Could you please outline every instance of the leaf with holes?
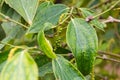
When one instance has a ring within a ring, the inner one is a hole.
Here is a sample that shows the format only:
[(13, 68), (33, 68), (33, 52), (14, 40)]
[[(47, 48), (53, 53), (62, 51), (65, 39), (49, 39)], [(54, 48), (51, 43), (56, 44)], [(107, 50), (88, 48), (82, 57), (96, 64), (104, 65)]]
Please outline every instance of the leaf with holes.
[(80, 70), (82, 74), (86, 75), (90, 73), (92, 69), (96, 55), (96, 53), (98, 46), (98, 40), (96, 32), (94, 28), (90, 25), (83, 19), (79, 18), (74, 18), (76, 19), (72, 19), (68, 25), (66, 36), (67, 36), (67, 43), (71, 50), (72, 50), (72, 54), (73, 53), (76, 60), (77, 65), (79, 70)]

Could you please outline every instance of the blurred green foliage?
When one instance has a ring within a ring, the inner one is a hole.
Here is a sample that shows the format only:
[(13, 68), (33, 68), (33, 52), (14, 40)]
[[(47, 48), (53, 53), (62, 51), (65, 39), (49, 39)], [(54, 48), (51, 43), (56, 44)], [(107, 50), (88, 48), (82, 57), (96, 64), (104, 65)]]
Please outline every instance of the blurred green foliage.
[[(26, 29), (22, 28), (17, 25), (10, 22), (6, 22), (2, 23), (3, 20), (4, 22), (4, 18), (0, 16), (0, 42), (2, 41), (5, 43), (9, 43), (15, 45), (37, 46), (38, 46), (36, 39), (36, 35), (38, 34), (31, 34), (25, 35), (25, 33)], [(110, 22), (106, 23), (106, 27), (105, 27), (104, 31), (98, 30), (100, 29), (94, 28), (96, 29), (99, 41), (99, 50), (102, 51), (110, 52), (113, 54), (115, 54), (120, 55), (120, 21), (116, 22)], [(51, 1), (56, 4), (64, 4), (70, 7), (85, 8), (92, 10), (95, 15), (99, 14), (111, 7), (117, 0), (48, 0), (46, 1)], [(95, 64), (95, 80), (120, 80), (120, 63), (118, 63), (113, 61), (98, 59), (97, 57)], [(42, 80), (55, 80), (55, 78), (53, 74), (51, 62), (51, 59), (48, 58), (44, 55), (40, 55), (43, 53), (41, 52), (37, 52), (37, 50), (33, 51), (32, 50), (28, 52), (30, 52), (37, 64), (39, 69), (39, 79)], [(65, 35), (66, 30), (65, 26), (63, 30), (61, 30), (60, 34), (54, 34), (58, 37), (54, 37), (53, 39), (53, 33), (57, 33), (60, 29), (58, 25), (58, 28), (53, 29), (45, 32), (46, 34), (47, 39), (51, 41), (50, 42), (54, 48), (54, 50), (57, 54), (61, 54), (63, 55), (69, 53), (70, 53), (69, 49), (70, 48), (66, 47), (66, 40), (63, 38), (67, 37), (62, 35)], [(6, 15), (17, 21), (21, 22), (26, 25), (28, 25), (24, 19), (17, 13), (5, 3), (3, 1), (5, 0), (0, 0), (0, 11)], [(118, 20), (120, 20), (120, 4), (119, 4), (106, 13), (98, 17), (97, 19), (102, 22), (104, 22), (109, 19), (107, 18), (110, 16)], [(12, 48), (8, 45), (2, 44), (0, 44), (1, 48), (0, 53), (0, 72), (2, 68), (3, 67), (8, 56), (9, 50)], [(83, 15), (76, 10), (73, 13), (73, 17), (81, 17), (81, 15)], [(104, 55), (100, 54), (102, 58), (103, 57), (106, 56), (109, 58), (115, 58), (115, 59), (120, 61), (120, 58), (117, 58), (110, 55)], [(69, 60), (71, 60), (72, 56), (70, 54), (68, 58), (68, 56), (65, 57)], [(39, 4), (40, 4), (45, 1), (43, 0), (39, 0)], [(16, 30), (18, 30), (17, 32), (19, 32), (15, 34), (11, 32), (15, 31), (16, 32)], [(61, 26), (67, 25), (66, 22), (65, 23), (60, 25)], [(16, 15), (18, 17), (16, 20), (16, 18), (12, 15)], [(46, 66), (49, 66), (49, 69), (46, 69)], [(41, 69), (44, 71), (40, 72), (40, 70)], [(15, 28), (13, 28), (17, 26), (19, 27)], [(36, 54), (36, 53), (40, 53), (41, 54)], [(66, 21), (70, 21), (69, 19)], [(18, 18), (19, 18), (19, 20), (17, 20)], [(11, 38), (6, 38), (9, 37)], [(42, 76), (40, 75), (43, 74)]]

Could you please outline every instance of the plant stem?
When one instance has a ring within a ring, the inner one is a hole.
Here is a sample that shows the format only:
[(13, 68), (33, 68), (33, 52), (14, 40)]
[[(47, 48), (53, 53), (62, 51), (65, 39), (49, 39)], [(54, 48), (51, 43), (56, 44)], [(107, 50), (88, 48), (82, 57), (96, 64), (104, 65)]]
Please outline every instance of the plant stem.
[(109, 0), (107, 0), (103, 2), (95, 5), (90, 8), (90, 9), (94, 9), (99, 7), (100, 6), (109, 2), (111, 1)]
[(114, 23), (114, 28), (116, 36), (120, 41), (120, 37), (119, 30), (117, 24)]
[(5, 42), (0, 41), (1, 44), (7, 45), (11, 47), (17, 47), (13, 45), (8, 43), (3, 43)]
[(108, 19), (103, 21), (105, 23), (116, 22), (120, 23), (120, 19), (113, 18), (112, 16), (109, 16)]
[(1, 17), (2, 16), (7, 20), (15, 23), (27, 29), (28, 29), (28, 27), (14, 20), (0, 12)]
[(91, 80), (95, 80), (94, 68), (94, 64), (92, 67), (91, 75), (90, 73), (91, 77)]
[(120, 0), (117, 0), (119, 1), (115, 1), (117, 2), (110, 7), (110, 8), (103, 12), (95, 16), (93, 16), (93, 19), (97, 17), (102, 15), (107, 12), (114, 8), (120, 1)]
[[(7, 45), (13, 48), (25, 49), (25, 46), (17, 46), (7, 43), (3, 43), (5, 42), (0, 41), (1, 44)], [(28, 49), (29, 49), (29, 48), (28, 47)]]
[(71, 7), (70, 10), (71, 8), (70, 12), (66, 18), (61, 22), (56, 26), (58, 26), (62, 24), (70, 17), (71, 17), (72, 13), (73, 13), (73, 9), (75, 8)]
[(110, 58), (97, 56), (98, 60), (99, 59), (107, 60), (115, 62), (120, 63), (120, 61), (118, 60), (117, 60)]
[[(107, 60), (115, 62), (120, 63), (120, 60), (117, 60), (112, 58), (108, 58), (106, 55), (111, 55), (109, 56), (115, 57), (120, 59), (120, 55), (115, 54), (110, 52), (98, 51), (99, 55), (102, 54), (102, 55), (103, 56), (104, 56), (103, 53), (104, 55), (105, 53), (105, 57), (103, 57), (99, 56), (95, 57), (99, 59)], [(72, 53), (67, 53), (69, 54), (60, 54), (63, 56), (67, 56), (68, 57), (73, 56)]]
[(116, 57), (120, 59), (120, 55), (114, 53), (102, 51), (98, 51), (99, 54), (104, 54), (109, 55), (113, 57)]

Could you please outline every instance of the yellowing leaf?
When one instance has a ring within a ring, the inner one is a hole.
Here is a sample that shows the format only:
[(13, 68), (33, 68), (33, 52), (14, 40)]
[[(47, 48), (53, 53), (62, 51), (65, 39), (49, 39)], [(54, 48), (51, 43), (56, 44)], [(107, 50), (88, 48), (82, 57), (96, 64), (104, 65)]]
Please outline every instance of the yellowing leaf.
[(5, 65), (1, 73), (0, 80), (38, 80), (38, 69), (36, 64), (32, 58), (29, 54), (29, 53), (25, 51), (21, 51), (17, 53), (11, 58), (13, 59), (8, 60)]

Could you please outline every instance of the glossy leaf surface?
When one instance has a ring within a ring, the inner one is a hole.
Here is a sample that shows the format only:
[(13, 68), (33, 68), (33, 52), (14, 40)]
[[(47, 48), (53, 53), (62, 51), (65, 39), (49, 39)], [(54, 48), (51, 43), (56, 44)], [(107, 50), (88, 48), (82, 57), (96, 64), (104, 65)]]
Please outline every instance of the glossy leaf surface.
[(38, 4), (38, 0), (5, 0), (8, 5), (9, 3), (9, 6), (16, 10), (29, 24), (32, 24), (32, 21), (35, 15), (37, 8)]
[(85, 80), (84, 76), (78, 71), (80, 70), (78, 70), (68, 61), (64, 58), (60, 56), (61, 57), (57, 57), (56, 59), (53, 59), (52, 63), (53, 69), (54, 75), (55, 73), (56, 80)]
[(87, 23), (84, 19), (76, 18), (74, 19), (72, 19), (70, 23), (69, 22), (66, 35), (67, 37), (67, 41), (68, 45), (72, 51), (72, 53), (73, 53), (77, 63), (78, 68), (82, 73), (82, 74), (86, 75), (90, 73), (95, 59), (96, 53), (98, 46), (98, 40), (96, 32), (94, 28)]
[(25, 51), (21, 51), (17, 53), (16, 52), (15, 56), (14, 56), (9, 60), (8, 60), (4, 66), (3, 71), (2, 69), (0, 80), (38, 80), (38, 71), (37, 66), (33, 59), (30, 55), (28, 55), (30, 54)]

